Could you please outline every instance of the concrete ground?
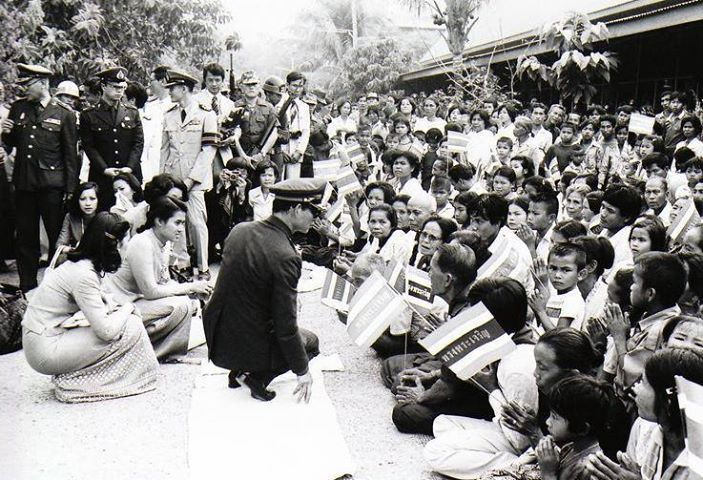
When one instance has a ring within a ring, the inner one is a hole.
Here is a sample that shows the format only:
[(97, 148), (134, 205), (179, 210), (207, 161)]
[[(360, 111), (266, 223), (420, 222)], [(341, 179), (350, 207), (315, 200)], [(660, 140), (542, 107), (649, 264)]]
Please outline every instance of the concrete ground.
[[(31, 370), (21, 351), (0, 357), (0, 476), (4, 480), (85, 480), (89, 479), (188, 480), (187, 450), (187, 418), (194, 381), (200, 370), (198, 366), (186, 364), (161, 365), (158, 387), (155, 391), (132, 397), (89, 404), (62, 404), (54, 398), (50, 379)], [(319, 334), (322, 354), (339, 354), (346, 368), (345, 372), (324, 372), (326, 389), (335, 406), (341, 429), (357, 467), (354, 480), (378, 480), (406, 478), (416, 480), (444, 478), (428, 471), (422, 456), (422, 448), (429, 437), (399, 434), (389, 419), (394, 401), (379, 379), (380, 361), (372, 352), (364, 351), (352, 344), (333, 312), (319, 303), (319, 292), (300, 294), (300, 325)], [(230, 467), (222, 478), (237, 479), (236, 464), (239, 460), (228, 463)], [(206, 359), (205, 346), (190, 351), (188, 358)], [(0, 282), (16, 282), (16, 276), (2, 275)]]

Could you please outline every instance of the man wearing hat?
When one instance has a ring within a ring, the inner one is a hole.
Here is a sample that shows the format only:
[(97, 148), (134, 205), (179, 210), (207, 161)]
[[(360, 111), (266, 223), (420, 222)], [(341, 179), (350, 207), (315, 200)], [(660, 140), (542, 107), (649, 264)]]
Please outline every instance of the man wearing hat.
[(236, 388), (241, 383), (248, 385), (254, 398), (266, 401), (273, 399), (276, 393), (265, 389), (273, 378), (289, 369), (298, 375), (298, 385), (294, 392), (299, 399), (310, 400), (312, 377), (308, 369), (308, 359), (318, 354), (318, 339), (313, 333), (299, 328), (297, 324), (297, 286), (301, 272), (302, 261), (291, 238), (295, 232), (307, 233), (315, 219), (322, 213), (318, 205), (322, 198), (326, 182), (320, 179), (293, 179), (277, 183), (270, 190), (275, 194), (272, 216), (265, 220), (238, 224), (232, 230), (225, 242), (221, 267), (212, 297), (204, 311), (203, 318), (210, 359), (216, 365), (230, 370), (229, 383), (231, 388)]
[(289, 95), (293, 98), (286, 111), (286, 119), (290, 134), (290, 141), (282, 148), (290, 157), (289, 163), (285, 164), (285, 178), (300, 178), (302, 160), (308, 144), (310, 133), (310, 111), (308, 105), (302, 100), (306, 79), (302, 73), (296, 71), (292, 71), (287, 75), (286, 79)]
[(168, 74), (168, 66), (160, 65), (151, 70), (149, 85), (149, 96), (141, 114), (144, 136), (144, 146), (141, 161), (143, 180), (144, 184), (158, 173), (159, 169), (161, 145), (163, 128), (163, 119), (166, 111), (173, 106), (166, 86)]
[[(277, 134), (277, 138), (273, 148), (270, 152), (272, 161), (277, 165), (281, 178), (284, 173), (286, 161), (288, 159), (287, 146), (290, 136), (288, 125), (287, 111), (294, 98), (286, 93), (286, 84), (282, 79), (276, 76), (271, 76), (266, 79), (263, 86), (263, 90), (267, 100), (273, 105), (278, 119)], [(284, 152), (282, 146), (286, 145), (286, 152)]]
[(16, 147), (16, 153), (13, 180), (15, 188), (16, 214), (17, 258), (21, 289), (26, 292), (37, 286), (37, 275), (40, 252), (40, 218), (43, 220), (49, 241), (51, 255), (60, 232), (64, 214), (63, 202), (76, 187), (78, 179), (77, 133), (76, 116), (66, 105), (51, 99), (49, 92), (49, 78), (53, 72), (41, 66), (18, 64), (18, 84), (24, 88), (25, 97), (14, 102), (6, 119), (2, 123), (2, 139), (8, 152)]
[(71, 110), (75, 111), (79, 101), (80, 101), (80, 94), (78, 86), (74, 82), (66, 80), (61, 82), (58, 84), (53, 97), (58, 101), (69, 107)]
[(112, 183), (114, 177), (120, 173), (130, 173), (142, 181), (141, 160), (144, 142), (142, 125), (138, 109), (124, 104), (122, 100), (127, 84), (126, 69), (118, 66), (101, 71), (97, 75), (101, 82), (103, 92), (100, 101), (95, 105), (86, 109), (81, 113), (80, 132), (82, 146), (90, 162), (89, 180), (97, 183), (99, 187), (98, 198), (98, 206), (100, 211), (108, 211), (115, 201)]
[(236, 122), (241, 129), (241, 136), (239, 140), (243, 154), (250, 157), (260, 153), (265, 156), (274, 144), (267, 142), (274, 133), (277, 122), (276, 112), (272, 104), (260, 97), (260, 81), (253, 71), (248, 71), (243, 73), (239, 83), (242, 91), (243, 97), (234, 103), (234, 109), (230, 119), (237, 118)]
[(164, 117), (163, 137), (161, 150), (160, 173), (168, 173), (183, 181), (188, 189), (188, 210), (187, 215), (189, 239), (195, 248), (197, 269), (201, 280), (209, 280), (207, 212), (204, 193), (213, 188), (212, 164), (220, 137), (218, 130), (217, 117), (210, 107), (197, 102), (193, 94), (197, 79), (183, 72), (169, 70), (167, 85), (171, 98), (175, 105), (167, 111)]

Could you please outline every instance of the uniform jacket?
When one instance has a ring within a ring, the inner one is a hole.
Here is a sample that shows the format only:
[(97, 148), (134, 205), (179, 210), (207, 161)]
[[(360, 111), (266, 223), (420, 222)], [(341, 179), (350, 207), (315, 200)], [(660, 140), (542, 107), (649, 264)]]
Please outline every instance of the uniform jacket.
[(234, 227), (225, 241), (221, 268), (212, 297), (203, 314), (204, 328), (211, 360), (218, 366), (232, 370), (255, 371), (274, 370), (285, 365), (297, 374), (304, 374), (307, 370), (308, 361), (297, 325), (297, 285), (301, 271), (302, 261), (292, 242), (290, 229), (280, 220), (273, 216), (263, 221), (242, 223)]
[(164, 128), (162, 136), (161, 157), (159, 173), (170, 173), (181, 180), (190, 179), (194, 182), (193, 190), (209, 191), (213, 185), (212, 163), (216, 152), (216, 145), (219, 139), (217, 120), (215, 113), (206, 106), (194, 101), (186, 109), (185, 120), (181, 120), (181, 106), (175, 105), (167, 111), (164, 117)]
[(132, 107), (119, 103), (116, 111), (102, 99), (98, 104), (83, 111), (80, 118), (80, 135), (83, 148), (90, 161), (90, 171), (89, 175), (91, 179), (103, 179), (104, 170), (108, 168), (120, 168), (129, 167), (138, 179), (142, 180), (141, 167), (141, 158), (144, 145), (143, 129), (138, 110)]
[(249, 155), (252, 155), (259, 152), (262, 145), (262, 141), (265, 134), (278, 123), (276, 111), (274, 107), (267, 101), (258, 97), (254, 106), (250, 108), (242, 98), (234, 103), (234, 108), (243, 108), (241, 125), (242, 135), (240, 142), (244, 151)]
[(79, 165), (78, 167), (76, 115), (68, 108), (52, 99), (38, 116), (35, 104), (25, 99), (19, 99), (12, 104), (8, 117), (16, 123), (10, 132), (2, 134), (2, 139), (10, 151), (14, 146), (16, 150), (13, 180), (16, 189), (24, 191), (35, 191), (45, 188), (55, 188), (72, 193), (78, 183)]

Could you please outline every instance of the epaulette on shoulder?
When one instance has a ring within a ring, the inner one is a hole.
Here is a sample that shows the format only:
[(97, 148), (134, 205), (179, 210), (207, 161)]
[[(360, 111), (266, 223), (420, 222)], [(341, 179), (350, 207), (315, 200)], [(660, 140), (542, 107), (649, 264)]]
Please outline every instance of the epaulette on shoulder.
[(210, 105), (205, 104), (201, 103), (198, 103), (199, 106), (202, 110), (207, 111), (211, 111), (212, 109)]
[(123, 103), (121, 103), (122, 106), (127, 109), (132, 110), (139, 110), (134, 106), (129, 104)]
[(167, 112), (174, 111), (179, 105), (178, 103), (174, 103), (173, 105), (166, 110)]

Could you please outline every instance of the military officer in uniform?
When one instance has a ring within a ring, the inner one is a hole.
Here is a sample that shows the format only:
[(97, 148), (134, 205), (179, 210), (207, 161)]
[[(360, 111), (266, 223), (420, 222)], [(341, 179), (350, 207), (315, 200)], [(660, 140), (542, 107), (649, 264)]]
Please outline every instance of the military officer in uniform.
[(115, 201), (112, 183), (114, 177), (120, 173), (130, 173), (142, 181), (141, 158), (144, 142), (142, 123), (137, 109), (121, 102), (127, 85), (126, 68), (116, 67), (99, 72), (96, 76), (100, 78), (103, 92), (100, 101), (94, 106), (87, 108), (81, 113), (80, 136), (83, 148), (90, 162), (89, 180), (97, 183), (99, 187), (98, 198), (100, 211), (108, 211)]
[(64, 214), (63, 208), (64, 202), (75, 188), (78, 181), (78, 168), (76, 115), (66, 105), (51, 99), (49, 92), (49, 78), (53, 72), (40, 66), (18, 64), (18, 84), (24, 88), (25, 97), (13, 102), (7, 119), (2, 122), (2, 139), (6, 149), (16, 148), (13, 182), (15, 187), (17, 258), (21, 289), (26, 292), (37, 286), (37, 275), (40, 252), (40, 218), (43, 220), (49, 241), (50, 254), (52, 254), (60, 231)]
[(240, 119), (237, 123), (241, 129), (241, 136), (238, 141), (241, 148), (240, 156), (251, 157), (260, 154), (258, 158), (265, 156), (273, 145), (264, 145), (265, 141), (274, 130), (278, 122), (274, 107), (260, 96), (260, 82), (252, 70), (244, 73), (239, 83), (243, 94), (243, 98), (235, 102), (232, 117), (235, 116)]
[(186, 73), (170, 70), (167, 84), (174, 106), (165, 113), (161, 152), (160, 173), (168, 173), (183, 181), (188, 189), (188, 208), (187, 217), (189, 240), (195, 248), (197, 268), (200, 280), (209, 280), (207, 214), (204, 194), (213, 188), (212, 165), (219, 139), (217, 116), (210, 108), (197, 102), (192, 93), (198, 80)]
[(282, 146), (289, 142), (290, 134), (288, 128), (288, 120), (286, 112), (290, 104), (293, 100), (285, 91), (286, 84), (283, 80), (276, 76), (270, 76), (265, 81), (263, 85), (263, 90), (267, 101), (273, 105), (278, 119), (277, 130), (277, 139), (271, 151), (269, 151), (271, 159), (278, 167), (279, 175), (282, 179), (286, 163), (285, 159), (289, 158), (287, 152), (284, 153)]
[(312, 377), (308, 369), (308, 360), (318, 353), (319, 344), (316, 335), (297, 327), (297, 285), (301, 274), (302, 260), (291, 238), (295, 232), (306, 233), (321, 212), (317, 204), (321, 201), (327, 181), (319, 179), (294, 179), (277, 183), (270, 189), (275, 195), (272, 216), (262, 221), (240, 223), (234, 227), (225, 242), (221, 267), (212, 297), (204, 311), (203, 318), (210, 359), (216, 365), (230, 370), (229, 383), (232, 389), (243, 383), (249, 387), (254, 398), (265, 401), (273, 399), (276, 393), (265, 389), (272, 379), (290, 369), (298, 376), (298, 385), (294, 393), (308, 402), (311, 394)]

